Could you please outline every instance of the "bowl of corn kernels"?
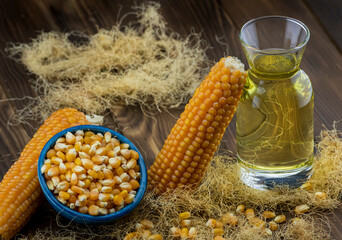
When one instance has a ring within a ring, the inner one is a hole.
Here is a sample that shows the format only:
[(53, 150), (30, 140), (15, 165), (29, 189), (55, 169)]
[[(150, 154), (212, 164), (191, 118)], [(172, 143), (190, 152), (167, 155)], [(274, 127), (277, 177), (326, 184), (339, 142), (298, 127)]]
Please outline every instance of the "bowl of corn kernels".
[(146, 190), (147, 184), (147, 173), (146, 166), (142, 157), (137, 148), (124, 136), (110, 129), (101, 126), (89, 125), (80, 125), (63, 130), (51, 138), (44, 147), (40, 155), (38, 162), (38, 176), (41, 187), (45, 196), (54, 209), (63, 216), (73, 221), (80, 223), (93, 224), (110, 223), (131, 212), (139, 203), (142, 199)]

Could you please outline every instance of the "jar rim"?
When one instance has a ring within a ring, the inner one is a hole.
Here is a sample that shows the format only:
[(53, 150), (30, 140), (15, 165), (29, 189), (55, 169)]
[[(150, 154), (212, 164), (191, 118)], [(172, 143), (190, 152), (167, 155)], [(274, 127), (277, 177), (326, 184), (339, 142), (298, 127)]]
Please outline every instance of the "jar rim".
[[(245, 47), (249, 48), (258, 53), (267, 54), (271, 54), (266, 50), (264, 50), (253, 47), (248, 44), (243, 40), (242, 33), (247, 27), (254, 23), (265, 20), (271, 19), (275, 19), (289, 21), (294, 23), (298, 25), (305, 31), (306, 35), (305, 39), (299, 44), (292, 48), (282, 50), (284, 51), (278, 50), (280, 51), (276, 54), (281, 54), (291, 52), (297, 51), (302, 48), (306, 45), (310, 38), (310, 31), (306, 25), (304, 23), (297, 19), (285, 16), (275, 15), (271, 15), (269, 16), (264, 16), (252, 19), (245, 23), (242, 27), (239, 33), (239, 37), (240, 41)], [(276, 55), (273, 52), (272, 55)]]

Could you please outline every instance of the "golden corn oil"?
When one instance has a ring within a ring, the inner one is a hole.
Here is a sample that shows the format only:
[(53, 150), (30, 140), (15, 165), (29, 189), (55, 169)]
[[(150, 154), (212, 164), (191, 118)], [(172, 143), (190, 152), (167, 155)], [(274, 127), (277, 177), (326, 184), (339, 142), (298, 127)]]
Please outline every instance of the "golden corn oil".
[(304, 71), (300, 70), (296, 63), (301, 62), (288, 52), (287, 54), (277, 54), (257, 55), (253, 60), (249, 71), (246, 85), (236, 113), (237, 147), (238, 159), (241, 169), (241, 178), (246, 184), (259, 189), (271, 188), (275, 185), (289, 185), (293, 187), (298, 187), (310, 177), (312, 168), (314, 144), (313, 119), (313, 92), (310, 80)]

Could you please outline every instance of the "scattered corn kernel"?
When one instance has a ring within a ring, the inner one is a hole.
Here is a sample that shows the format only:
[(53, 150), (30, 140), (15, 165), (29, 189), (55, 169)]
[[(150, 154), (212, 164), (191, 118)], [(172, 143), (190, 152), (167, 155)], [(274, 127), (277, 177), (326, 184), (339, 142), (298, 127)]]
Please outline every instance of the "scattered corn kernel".
[(238, 205), (236, 209), (236, 213), (239, 214), (243, 214), (245, 210), (245, 205), (241, 204), (242, 205)]
[(269, 228), (271, 231), (275, 231), (278, 230), (279, 226), (278, 225), (275, 221), (271, 221), (270, 223), (269, 221)]
[(300, 205), (295, 208), (295, 213), (299, 215), (308, 212), (308, 211), (310, 207), (307, 205)]
[(189, 234), (189, 229), (187, 228), (182, 228), (180, 233), (180, 237), (183, 238), (188, 238)]
[(307, 191), (311, 191), (313, 188), (312, 184), (309, 182), (307, 182), (303, 184), (300, 188), (306, 190)]
[(190, 218), (191, 215), (190, 212), (183, 212), (179, 214), (179, 217), (180, 221)]
[(224, 232), (223, 228), (214, 228), (213, 230), (213, 234), (216, 236), (223, 236)]
[(158, 234), (153, 234), (155, 235), (152, 235), (147, 239), (152, 240), (162, 240), (163, 239), (162, 235)]
[(245, 212), (245, 217), (248, 219), (255, 216), (255, 213), (253, 209), (247, 209)]
[(325, 200), (327, 198), (327, 194), (323, 192), (316, 192), (315, 195), (316, 197), (322, 200)]
[(213, 240), (227, 240), (221, 236), (215, 236)]
[(222, 217), (222, 222), (231, 226), (235, 226), (238, 225), (238, 218), (231, 213), (226, 213), (228, 214), (224, 214)]
[(251, 224), (257, 227), (261, 228), (265, 228), (266, 222), (257, 217), (252, 217), (248, 218), (248, 219), (250, 223)]
[(206, 222), (206, 226), (213, 228), (217, 227), (216, 226), (216, 220), (214, 219), (210, 219)]
[(274, 218), (276, 216), (275, 212), (269, 211), (265, 211), (262, 213), (262, 217), (263, 217), (267, 219)]
[(149, 229), (149, 230), (153, 228), (154, 225), (153, 224), (150, 220), (144, 219), (140, 221), (140, 225), (141, 223), (143, 225), (145, 229)]
[(181, 235), (181, 229), (177, 227), (172, 227), (170, 230), (171, 235), (174, 237), (180, 237)]
[(282, 223), (286, 221), (286, 216), (284, 215), (279, 215), (275, 217), (274, 220), (275, 223)]
[(194, 239), (196, 237), (197, 233), (197, 231), (195, 227), (191, 227), (189, 230), (188, 234), (188, 238), (190, 239)]

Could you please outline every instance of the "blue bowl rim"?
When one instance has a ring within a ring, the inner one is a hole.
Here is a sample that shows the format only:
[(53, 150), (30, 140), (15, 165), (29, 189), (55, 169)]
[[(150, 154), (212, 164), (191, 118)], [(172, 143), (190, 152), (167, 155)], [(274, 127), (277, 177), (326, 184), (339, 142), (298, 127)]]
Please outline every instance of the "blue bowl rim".
[[(72, 215), (76, 218), (83, 218), (85, 222), (107, 222), (113, 221), (129, 213), (139, 204), (143, 197), (145, 193), (147, 186), (147, 171), (145, 163), (143, 158), (141, 154), (134, 144), (124, 136), (117, 132), (108, 128), (102, 126), (92, 125), (80, 125), (72, 127), (63, 130), (54, 135), (45, 145), (42, 150), (39, 157), (37, 169), (39, 182), (45, 196), (51, 205), (58, 211), (56, 208), (62, 209), (62, 212), (66, 212), (68, 215)], [(57, 140), (59, 138), (63, 136), (68, 132), (74, 132), (78, 130), (86, 130), (84, 129), (93, 130), (99, 132), (111, 132), (112, 135), (118, 138), (121, 142), (128, 143), (131, 149), (136, 150), (139, 154), (139, 161), (141, 175), (140, 186), (134, 199), (133, 202), (116, 212), (105, 215), (94, 216), (87, 214), (83, 214), (78, 212), (71, 209), (59, 202), (52, 192), (48, 188), (44, 177), (40, 170), (44, 162), (45, 158), (47, 152), (51, 147)]]

